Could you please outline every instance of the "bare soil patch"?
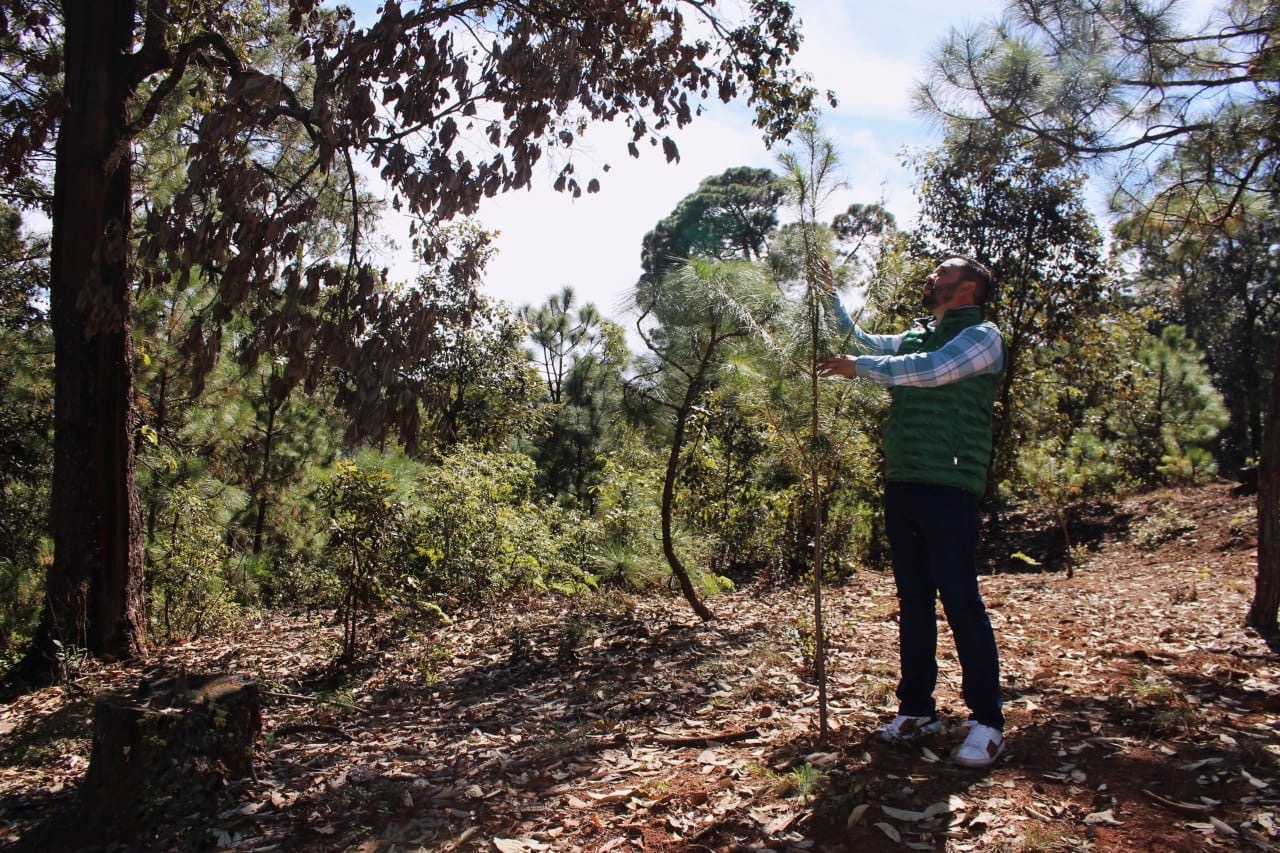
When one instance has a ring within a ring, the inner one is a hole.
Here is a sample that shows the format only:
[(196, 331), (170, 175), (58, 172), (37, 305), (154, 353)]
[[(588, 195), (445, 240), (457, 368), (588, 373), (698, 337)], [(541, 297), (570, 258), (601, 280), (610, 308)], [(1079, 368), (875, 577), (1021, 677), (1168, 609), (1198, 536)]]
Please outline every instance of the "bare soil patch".
[[(803, 593), (749, 587), (711, 602), (718, 621), (701, 625), (681, 601), (605, 593), (588, 600), (524, 597), (505, 600), (447, 626), (384, 629), (376, 648), (355, 668), (331, 667), (340, 629), (320, 615), (270, 613), (229, 637), (161, 649), (146, 665), (81, 666), (68, 684), (23, 695), (0, 707), (0, 846), (15, 842), (68, 799), (87, 767), (90, 700), (102, 690), (130, 691), (144, 677), (178, 670), (238, 672), (258, 677), (270, 694), (255, 780), (236, 787), (203, 843), (211, 850), (658, 850), (1141, 850), (1272, 849), (1280, 845), (1280, 653), (1240, 625), (1252, 593), (1255, 557), (1252, 500), (1223, 483), (1202, 488), (1147, 494), (1077, 519), (1088, 557), (1072, 580), (1061, 571), (1055, 526), (1025, 514), (1003, 517), (987, 543), (986, 560), (997, 572), (982, 581), (1002, 654), (1008, 724), (1006, 756), (990, 771), (965, 770), (947, 762), (964, 717), (953, 647), (942, 630), (940, 703), (948, 731), (910, 750), (878, 744), (867, 736), (895, 707), (897, 605), (890, 575), (868, 569), (828, 592), (833, 739), (816, 743), (816, 690), (808, 680), (811, 607)], [(159, 827), (137, 849), (167, 849), (180, 835)]]

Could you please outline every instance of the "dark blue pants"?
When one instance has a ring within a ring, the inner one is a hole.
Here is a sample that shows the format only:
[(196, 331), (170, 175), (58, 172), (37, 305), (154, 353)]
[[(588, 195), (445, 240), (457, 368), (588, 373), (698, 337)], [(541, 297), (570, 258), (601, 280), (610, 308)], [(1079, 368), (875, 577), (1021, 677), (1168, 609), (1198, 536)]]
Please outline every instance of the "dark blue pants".
[(1002, 730), (1004, 722), (999, 684), (999, 663), (994, 634), (978, 587), (976, 553), (979, 529), (978, 498), (963, 488), (929, 484), (888, 482), (885, 491), (885, 518), (900, 606), (900, 648), (901, 678), (897, 690), (900, 715), (931, 716), (935, 714), (937, 623), (935, 598), (940, 596), (962, 668), (962, 695), (975, 721)]

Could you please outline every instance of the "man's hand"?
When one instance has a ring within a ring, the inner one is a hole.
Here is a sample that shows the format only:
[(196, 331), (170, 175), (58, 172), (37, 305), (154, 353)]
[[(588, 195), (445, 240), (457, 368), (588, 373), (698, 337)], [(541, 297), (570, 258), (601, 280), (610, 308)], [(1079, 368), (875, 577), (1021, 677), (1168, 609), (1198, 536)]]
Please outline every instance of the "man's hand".
[(847, 355), (838, 355), (819, 360), (818, 364), (819, 374), (824, 377), (839, 376), (850, 378), (855, 378), (857, 374), (855, 357)]

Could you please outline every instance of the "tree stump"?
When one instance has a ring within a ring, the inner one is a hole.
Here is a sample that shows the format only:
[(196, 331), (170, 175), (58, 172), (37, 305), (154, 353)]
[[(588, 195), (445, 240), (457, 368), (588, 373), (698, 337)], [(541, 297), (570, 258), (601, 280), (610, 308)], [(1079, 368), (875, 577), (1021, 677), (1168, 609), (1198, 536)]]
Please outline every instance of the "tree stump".
[(133, 698), (107, 697), (95, 702), (92, 751), (89, 766), (69, 815), (59, 815), (21, 844), (26, 849), (72, 849), (141, 841), (162, 827), (181, 823), (184, 830), (204, 832), (198, 825), (218, 809), (226, 782), (253, 776), (253, 747), (262, 727), (260, 697), (257, 682), (239, 675), (216, 674), (203, 676), (180, 676), (143, 686)]

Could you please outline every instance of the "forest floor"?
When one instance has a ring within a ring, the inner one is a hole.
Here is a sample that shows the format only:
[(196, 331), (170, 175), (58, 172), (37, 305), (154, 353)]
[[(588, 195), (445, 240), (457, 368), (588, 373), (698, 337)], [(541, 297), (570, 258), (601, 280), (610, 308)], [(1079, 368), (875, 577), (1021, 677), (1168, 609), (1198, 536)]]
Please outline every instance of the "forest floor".
[[(678, 850), (1133, 850), (1280, 849), (1280, 647), (1240, 627), (1252, 593), (1255, 557), (1253, 500), (1225, 484), (1148, 494), (1091, 511), (1072, 531), (1089, 552), (1072, 579), (1058, 569), (1043, 573), (1013, 554), (1048, 557), (1059, 539), (1052, 524), (1011, 514), (989, 538), (983, 587), (1002, 654), (1008, 751), (989, 771), (962, 769), (947, 761), (965, 718), (951, 638), (942, 631), (940, 704), (946, 733), (909, 748), (880, 744), (868, 734), (894, 711), (897, 606), (890, 574), (869, 569), (826, 591), (832, 736), (819, 743), (816, 690), (808, 678), (811, 604), (804, 591), (748, 587), (711, 601), (717, 620), (702, 625), (680, 600), (607, 593), (571, 601), (547, 596), (504, 600), (447, 626), (385, 635), (360, 666), (336, 672), (331, 665), (340, 630), (320, 616), (274, 613), (244, 625), (234, 638), (200, 640), (158, 651), (146, 665), (85, 666), (65, 685), (25, 694), (0, 707), (0, 848), (67, 803), (88, 762), (91, 698), (103, 690), (131, 690), (146, 673), (179, 669), (248, 673), (268, 690), (255, 780), (235, 784), (205, 838), (206, 847), (244, 851), (325, 850), (673, 851)], [(162, 831), (137, 847), (172, 847)]]

